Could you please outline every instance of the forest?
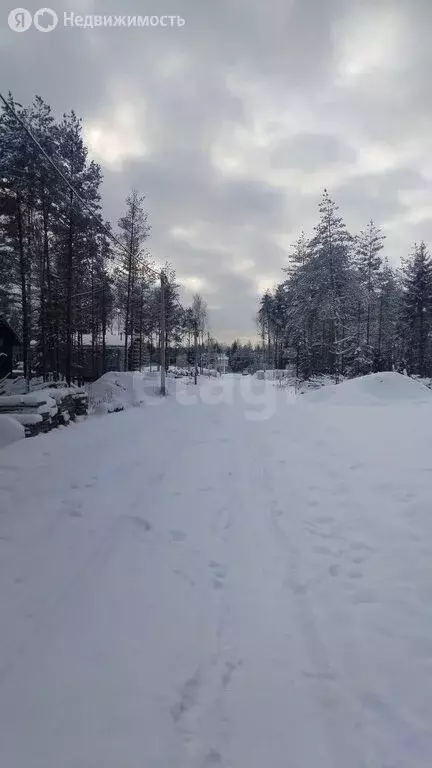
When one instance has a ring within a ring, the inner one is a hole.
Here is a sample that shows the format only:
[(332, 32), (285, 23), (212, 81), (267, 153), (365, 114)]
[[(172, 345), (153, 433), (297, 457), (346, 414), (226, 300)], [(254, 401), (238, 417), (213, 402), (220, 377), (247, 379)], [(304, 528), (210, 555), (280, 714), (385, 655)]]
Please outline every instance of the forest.
[(281, 281), (272, 292), (268, 291), (260, 299), (257, 320), (261, 342), (262, 357), (266, 366), (278, 369), (293, 365), (298, 378), (307, 379), (316, 375), (328, 374), (336, 377), (365, 375), (373, 372), (394, 370), (424, 377), (432, 377), (432, 261), (425, 242), (416, 243), (398, 268), (392, 264), (385, 252), (385, 235), (372, 219), (359, 234), (350, 234), (339, 212), (338, 207), (325, 189), (319, 208), (320, 218), (311, 236), (301, 235), (293, 247)]
[[(151, 230), (144, 195), (132, 189), (115, 224), (103, 220), (102, 168), (90, 158), (84, 139), (82, 122), (73, 111), (56, 121), (50, 106), (37, 96), (31, 105), (24, 108), (9, 95), (0, 114), (0, 316), (16, 331), (20, 340), (20, 360), (25, 378), (64, 379), (68, 382), (97, 378), (113, 365), (113, 351), (107, 341), (117, 332), (123, 349), (114, 364), (125, 370), (139, 370), (145, 363), (160, 363), (163, 344), (167, 366), (181, 355), (188, 366), (196, 363), (196, 350), (222, 352), (223, 346), (209, 338), (206, 302), (197, 293), (190, 308), (181, 306), (175, 269), (168, 263), (157, 269), (147, 246)], [(316, 375), (355, 376), (377, 371), (396, 370), (423, 377), (432, 376), (432, 261), (425, 242), (416, 243), (398, 268), (386, 255), (384, 233), (372, 219), (360, 233), (351, 234), (326, 189), (319, 206), (319, 220), (311, 235), (302, 234), (292, 248), (280, 283), (261, 297), (256, 319), (260, 344), (234, 342), (227, 350), (231, 371), (294, 367), (297, 378), (304, 380)], [(161, 294), (161, 271), (164, 279), (163, 298)]]
[[(26, 380), (36, 375), (51, 380), (64, 379), (68, 382), (98, 378), (112, 365), (107, 339), (120, 331), (122, 350), (120, 366), (125, 370), (136, 370), (149, 362), (161, 363), (161, 344), (165, 345), (167, 367), (179, 351), (189, 345), (188, 359), (193, 359), (192, 345), (203, 347), (207, 314), (205, 301), (196, 294), (191, 307), (184, 308), (179, 301), (179, 285), (170, 263), (157, 270), (147, 247), (151, 228), (145, 208), (145, 197), (132, 189), (115, 226), (102, 218), (102, 168), (90, 158), (84, 139), (82, 122), (73, 111), (56, 121), (49, 105), (37, 96), (29, 107), (20, 106), (10, 93), (0, 113), (0, 315), (19, 335), (21, 364)], [(164, 278), (164, 329), (161, 328), (161, 270)]]

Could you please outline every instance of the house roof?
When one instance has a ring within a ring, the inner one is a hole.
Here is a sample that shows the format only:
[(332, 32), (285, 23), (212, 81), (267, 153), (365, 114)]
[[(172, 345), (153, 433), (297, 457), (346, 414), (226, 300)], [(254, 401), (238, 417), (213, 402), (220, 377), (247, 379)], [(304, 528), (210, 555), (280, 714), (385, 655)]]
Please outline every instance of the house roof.
[[(124, 336), (119, 335), (110, 333), (106, 333), (105, 342), (106, 347), (118, 347), (123, 348), (125, 343)], [(90, 347), (92, 344), (92, 334), (83, 334), (82, 338), (82, 342), (84, 347)]]
[(12, 327), (9, 323), (4, 316), (0, 316), (0, 334), (2, 331), (6, 331), (12, 335), (14, 345), (19, 346), (22, 342)]

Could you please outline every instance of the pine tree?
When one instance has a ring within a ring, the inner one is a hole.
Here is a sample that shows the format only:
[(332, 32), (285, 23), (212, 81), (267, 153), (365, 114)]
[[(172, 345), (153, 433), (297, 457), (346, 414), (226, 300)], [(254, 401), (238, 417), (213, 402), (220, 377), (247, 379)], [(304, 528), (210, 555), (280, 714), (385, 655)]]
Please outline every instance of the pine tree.
[(372, 370), (375, 354), (372, 343), (377, 317), (378, 302), (377, 297), (377, 289), (382, 261), (380, 253), (383, 247), (384, 236), (371, 220), (366, 228), (362, 230), (355, 242), (355, 264), (358, 273), (360, 292), (357, 311), (357, 347), (355, 355), (356, 373), (366, 374)]
[(407, 355), (407, 366), (409, 372), (425, 376), (430, 368), (430, 336), (432, 313), (432, 260), (423, 241), (419, 246), (415, 246), (414, 251), (410, 259), (404, 261), (403, 266), (403, 317), (406, 329)]
[(144, 196), (140, 196), (136, 190), (133, 190), (126, 200), (126, 213), (119, 221), (119, 238), (125, 247), (126, 253), (121, 255), (122, 264), (117, 273), (119, 288), (119, 302), (124, 318), (125, 340), (125, 362), (126, 370), (129, 370), (129, 341), (132, 350), (134, 337), (134, 330), (137, 324), (137, 287), (139, 283), (141, 270), (145, 261), (143, 250), (144, 242), (148, 238), (150, 230), (148, 223), (148, 215), (144, 210)]
[(303, 266), (299, 268), (297, 286), (297, 303), (303, 303), (302, 311), (307, 313), (306, 322), (309, 332), (308, 346), (317, 348), (318, 339), (320, 339), (320, 366), (325, 370), (334, 374), (338, 378), (354, 349), (353, 336), (351, 332), (353, 309), (353, 301), (358, 290), (353, 271), (352, 256), (352, 238), (338, 212), (338, 208), (325, 190), (319, 208), (321, 216), (319, 224), (315, 227), (315, 233), (308, 246), (309, 258)]
[(376, 340), (374, 344), (374, 371), (389, 371), (402, 363), (403, 355), (400, 317), (401, 319), (402, 295), (401, 287), (394, 271), (390, 266), (386, 258), (378, 276), (377, 296), (378, 300), (378, 313), (376, 335)]

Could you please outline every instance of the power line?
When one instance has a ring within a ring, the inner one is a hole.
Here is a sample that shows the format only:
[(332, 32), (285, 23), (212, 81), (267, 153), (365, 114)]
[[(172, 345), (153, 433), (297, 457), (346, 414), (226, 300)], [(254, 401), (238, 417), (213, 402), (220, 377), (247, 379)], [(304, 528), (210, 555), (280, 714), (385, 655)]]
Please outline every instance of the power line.
[[(0, 99), (8, 111), (19, 124), (41, 154), (48, 162), (55, 172), (72, 192), (74, 199), (78, 200), (90, 215), (97, 223), (100, 229), (118, 246), (129, 256), (130, 252), (129, 250), (102, 221), (99, 214), (84, 200), (71, 182), (46, 151), (22, 118), (0, 92)], [(162, 294), (164, 290), (164, 285), (170, 284), (163, 268), (158, 272), (147, 264), (143, 262), (141, 269), (161, 280)], [(105, 289), (102, 287), (93, 291), (87, 293), (77, 294), (72, 298), (78, 298), (101, 292)], [(183, 313), (186, 311), (177, 296), (173, 299)], [(142, 248), (137, 254), (138, 258), (146, 248)]]
[[(102, 231), (126, 253), (129, 254), (129, 250), (113, 233), (103, 222), (100, 218), (99, 214), (83, 199), (71, 182), (46, 151), (28, 127), (23, 119), (17, 113), (12, 106), (4, 97), (0, 92), (0, 98), (7, 110), (11, 113), (14, 118), (21, 126), (25, 132), (54, 170), (67, 186), (76, 198), (97, 222)], [(161, 274), (153, 270), (150, 266), (144, 265), (148, 272), (159, 278)], [(141, 249), (136, 256), (139, 256), (144, 249)]]

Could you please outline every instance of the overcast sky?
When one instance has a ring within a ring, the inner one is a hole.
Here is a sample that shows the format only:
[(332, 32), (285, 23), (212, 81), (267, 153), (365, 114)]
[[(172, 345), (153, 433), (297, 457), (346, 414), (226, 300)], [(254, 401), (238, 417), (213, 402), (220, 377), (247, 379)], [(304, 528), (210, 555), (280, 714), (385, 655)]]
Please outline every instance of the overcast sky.
[[(303, 228), (308, 233), (315, 224), (322, 190), (326, 185), (353, 233), (373, 217), (387, 235), (386, 252), (396, 264), (416, 240), (432, 241), (432, 87), (432, 0), (377, 0), (367, 3), (356, 0), (177, 0), (124, 0), (49, 2), (62, 19), (55, 30), (44, 34), (33, 28), (20, 35), (9, 30), (6, 17), (15, 4), (1, 0), (0, 84), (24, 104), (37, 93), (60, 115), (73, 108), (84, 120), (87, 142), (95, 159), (104, 167), (104, 214), (115, 224), (122, 212), (124, 198), (133, 185), (146, 195), (152, 230), (149, 246), (158, 262), (170, 261), (179, 274), (185, 303), (196, 289), (208, 300), (212, 332), (222, 340), (254, 337), (258, 294), (281, 279), (288, 248)], [(103, 28), (63, 28), (64, 10), (80, 14), (179, 15), (186, 20), (183, 27)], [(42, 4), (24, 1), (25, 7), (34, 13)]]

